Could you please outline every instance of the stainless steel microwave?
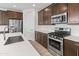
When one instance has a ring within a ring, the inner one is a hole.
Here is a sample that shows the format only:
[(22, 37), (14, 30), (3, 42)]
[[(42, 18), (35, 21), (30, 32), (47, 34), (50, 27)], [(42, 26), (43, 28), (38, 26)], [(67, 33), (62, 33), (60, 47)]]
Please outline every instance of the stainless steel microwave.
[(66, 24), (68, 22), (67, 17), (67, 13), (66, 12), (52, 16), (51, 17), (51, 24)]

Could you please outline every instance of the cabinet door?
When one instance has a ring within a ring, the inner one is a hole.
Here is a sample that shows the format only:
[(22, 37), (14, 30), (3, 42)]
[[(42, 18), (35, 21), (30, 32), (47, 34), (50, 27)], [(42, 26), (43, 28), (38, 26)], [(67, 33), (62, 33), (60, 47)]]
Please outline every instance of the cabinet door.
[(2, 11), (1, 16), (2, 14), (2, 24), (4, 25), (8, 25), (9, 22), (8, 17), (6, 13), (6, 11)]
[(71, 24), (79, 24), (79, 4), (77, 3), (69, 3), (68, 6), (68, 23)]
[(35, 31), (35, 40), (38, 41), (38, 40), (37, 37), (38, 39), (37, 31)]
[(40, 31), (39, 33), (40, 37), (40, 44), (43, 45), (43, 35)]
[(2, 25), (2, 19), (1, 10), (0, 13), (0, 25)]
[(13, 19), (14, 17), (15, 16), (13, 11), (7, 11), (8, 19)]
[(55, 5), (56, 5), (55, 3), (52, 7), (52, 16), (55, 15), (56, 15), (56, 9)]
[(78, 42), (76, 43), (75, 44), (75, 45), (77, 49), (77, 56), (79, 56), (79, 42)]
[(43, 10), (42, 10), (38, 12), (38, 25), (43, 25)]
[(17, 19), (17, 20), (21, 19), (22, 21), (23, 16), (21, 12), (9, 11), (7, 11), (8, 18), (11, 19)]
[(39, 32), (40, 36), (40, 43), (43, 47), (47, 48), (47, 34), (45, 33)]
[(35, 39), (38, 43), (42, 44), (42, 36), (40, 32), (35, 31)]
[(18, 15), (18, 19), (23, 20), (23, 13), (20, 13), (19, 11)]
[(74, 43), (70, 45), (70, 56), (77, 56), (77, 48), (74, 44)]
[(47, 48), (47, 34), (40, 32), (35, 31), (35, 40), (39, 43), (46, 48)]
[(70, 48), (68, 43), (65, 39), (64, 42), (64, 56), (69, 56), (70, 54), (69, 55), (70, 49)]
[(57, 3), (55, 6), (56, 12), (55, 10), (55, 14), (59, 14), (65, 12), (67, 12), (67, 4), (65, 3)]
[(78, 48), (78, 57), (79, 55), (79, 46)]
[(47, 44), (47, 34), (45, 33), (43, 33), (43, 45), (46, 49), (48, 45)]
[(35, 31), (35, 39), (38, 43), (39, 41), (39, 36), (37, 31)]
[(0, 25), (8, 25), (8, 18), (6, 14), (6, 11), (0, 11)]
[(48, 7), (44, 9), (44, 17), (43, 21), (45, 25), (50, 25), (51, 24), (51, 20), (52, 12), (52, 5), (48, 6)]
[(64, 39), (64, 56), (77, 56), (77, 47), (76, 47), (74, 42), (66, 39)]
[(37, 32), (37, 42), (41, 44), (41, 36), (40, 32)]

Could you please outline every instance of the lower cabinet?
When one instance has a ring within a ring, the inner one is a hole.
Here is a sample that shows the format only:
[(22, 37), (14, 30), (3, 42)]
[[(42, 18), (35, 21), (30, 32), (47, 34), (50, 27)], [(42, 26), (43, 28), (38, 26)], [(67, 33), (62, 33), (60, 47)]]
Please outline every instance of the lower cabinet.
[(79, 55), (79, 47), (78, 49), (78, 57)]
[(45, 33), (40, 32), (36, 31), (35, 32), (35, 40), (39, 43), (46, 48), (47, 48), (47, 34)]
[(78, 47), (79, 43), (66, 39), (64, 39), (64, 56), (79, 56), (79, 45)]

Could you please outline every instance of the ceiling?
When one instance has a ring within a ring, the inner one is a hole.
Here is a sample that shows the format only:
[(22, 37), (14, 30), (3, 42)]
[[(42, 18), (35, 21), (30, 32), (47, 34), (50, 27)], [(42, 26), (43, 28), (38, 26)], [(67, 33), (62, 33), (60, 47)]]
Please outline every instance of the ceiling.
[[(0, 3), (0, 10), (11, 10), (21, 12), (26, 9), (36, 9), (38, 11), (46, 7), (52, 3), (35, 3), (36, 6), (35, 7), (31, 6), (34, 4), (32, 3)], [(16, 5), (16, 7), (12, 7), (15, 5)]]

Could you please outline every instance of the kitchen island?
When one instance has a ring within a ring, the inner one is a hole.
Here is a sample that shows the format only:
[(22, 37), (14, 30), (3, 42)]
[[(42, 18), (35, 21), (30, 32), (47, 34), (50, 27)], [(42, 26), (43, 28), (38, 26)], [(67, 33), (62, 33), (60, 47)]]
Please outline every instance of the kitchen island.
[[(0, 57), (1, 55), (6, 56), (41, 56), (39, 54), (33, 47), (27, 39), (28, 38), (24, 37), (22, 33), (18, 32), (19, 33), (6, 33), (6, 40), (4, 40), (4, 38), (3, 34), (0, 34)], [(6, 45), (4, 45), (8, 38), (8, 37), (12, 37), (13, 36), (23, 36), (21, 37), (25, 40), (24, 41), (10, 44)]]

